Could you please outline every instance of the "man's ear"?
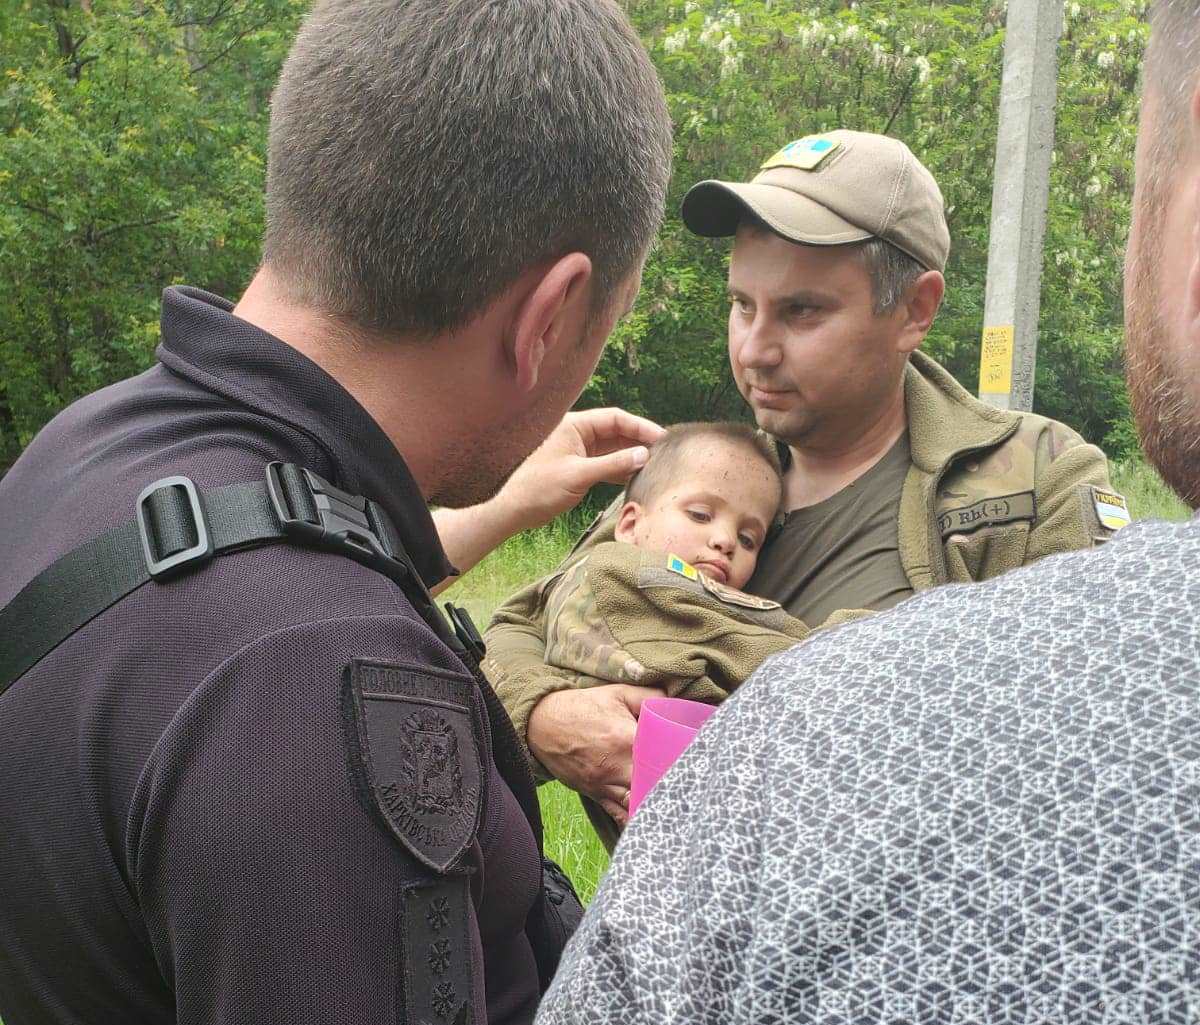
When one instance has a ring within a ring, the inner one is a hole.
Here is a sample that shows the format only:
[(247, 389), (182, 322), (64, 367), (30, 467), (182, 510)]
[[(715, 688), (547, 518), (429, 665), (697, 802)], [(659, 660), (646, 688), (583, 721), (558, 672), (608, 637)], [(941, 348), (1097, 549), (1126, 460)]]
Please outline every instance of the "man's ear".
[(632, 544), (636, 543), (635, 536), (637, 524), (642, 511), (641, 507), (638, 502), (630, 501), (625, 503), (619, 514), (614, 533), (615, 539), (619, 541)]
[(591, 258), (580, 252), (572, 252), (558, 259), (534, 280), (530, 289), (516, 310), (510, 325), (508, 346), (519, 389), (528, 393), (536, 386), (545, 357), (568, 333), (565, 328), (575, 310), (587, 299), (587, 288), (592, 276)]
[(901, 315), (903, 320), (897, 346), (899, 352), (907, 354), (918, 349), (929, 331), (940, 307), (945, 291), (945, 282), (942, 274), (936, 271), (925, 271), (910, 288), (907, 297), (903, 303)]

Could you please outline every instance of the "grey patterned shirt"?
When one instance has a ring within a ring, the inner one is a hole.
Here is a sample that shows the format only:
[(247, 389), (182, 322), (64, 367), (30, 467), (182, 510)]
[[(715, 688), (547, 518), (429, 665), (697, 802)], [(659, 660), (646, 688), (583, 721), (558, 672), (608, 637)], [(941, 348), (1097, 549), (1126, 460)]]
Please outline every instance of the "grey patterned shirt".
[(833, 630), (770, 660), (723, 708), (638, 812), (541, 1008), (538, 1025), (736, 1025), (754, 1023), (1200, 1023), (1200, 519), (1186, 524), (1135, 524), (1100, 550), (1053, 557), (985, 584), (945, 587), (919, 595), (891, 612)]

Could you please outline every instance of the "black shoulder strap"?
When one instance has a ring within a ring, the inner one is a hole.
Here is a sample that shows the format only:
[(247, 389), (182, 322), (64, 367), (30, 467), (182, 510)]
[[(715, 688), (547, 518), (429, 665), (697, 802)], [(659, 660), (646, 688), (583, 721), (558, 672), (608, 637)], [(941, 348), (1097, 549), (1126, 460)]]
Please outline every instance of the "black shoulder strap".
[(32, 580), (0, 613), (0, 694), (68, 637), (125, 596), (152, 580), (163, 580), (206, 563), (217, 554), (283, 541), (334, 551), (386, 575), (399, 585), (424, 622), (461, 658), (474, 675), (491, 721), (497, 767), (520, 803), (541, 847), (543, 826), (532, 780), (508, 717), (479, 667), (483, 642), (465, 610), (451, 607), (453, 629), (438, 609), (384, 510), (371, 500), (343, 492), (313, 472), (293, 464), (276, 462), (267, 465), (265, 479), (201, 492), (188, 476), (166, 477), (144, 488), (135, 503), (135, 518), (68, 552)]
[(215, 554), (290, 539), (306, 545), (335, 549), (386, 574), (401, 583), (414, 572), (396, 534), (386, 516), (373, 502), (343, 493), (318, 476), (293, 464), (271, 463), (264, 480), (199, 492), (189, 477), (166, 477), (146, 487), (135, 502), (135, 518), (66, 553), (31, 581), (0, 612), (0, 694), (55, 647), (110, 606), (153, 579), (161, 580), (208, 562)]

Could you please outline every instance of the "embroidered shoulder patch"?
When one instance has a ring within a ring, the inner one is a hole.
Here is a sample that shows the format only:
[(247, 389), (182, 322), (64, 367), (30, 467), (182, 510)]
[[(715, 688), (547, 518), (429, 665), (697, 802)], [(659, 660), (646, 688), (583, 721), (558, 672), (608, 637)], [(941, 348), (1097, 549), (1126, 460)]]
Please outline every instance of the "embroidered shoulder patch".
[(986, 498), (971, 505), (944, 511), (939, 515), (938, 526), (943, 539), (953, 534), (966, 534), (985, 527), (1036, 519), (1036, 501), (1032, 490), (1011, 495)]
[(355, 660), (348, 671), (349, 702), (352, 755), (374, 808), (400, 843), (420, 862), (442, 874), (460, 858), (476, 834), (480, 815), (482, 771), (472, 715), (474, 684), (469, 678), (420, 667)]
[(403, 1021), (444, 1025), (469, 1025), (473, 1021), (472, 1006), (474, 979), (468, 915), (469, 881), (467, 876), (447, 876), (428, 884), (408, 889), (403, 892), (401, 915), (402, 964), (404, 976), (403, 997), (408, 1013)]
[(672, 572), (684, 577), (690, 580), (695, 581), (699, 579), (700, 575), (697, 569), (689, 563), (674, 554), (668, 554), (667, 559), (667, 569)]
[(781, 609), (780, 603), (767, 599), (749, 594), (712, 580), (705, 575), (701, 575), (700, 582), (705, 589), (716, 598), (723, 603), (761, 611)]
[(842, 145), (839, 140), (823, 135), (814, 135), (805, 137), (791, 142), (775, 153), (761, 167), (761, 171), (777, 167), (792, 167), (803, 170), (814, 170)]
[(1108, 529), (1114, 531), (1129, 525), (1131, 521), (1131, 516), (1126, 499), (1120, 494), (1110, 491), (1106, 491), (1093, 486), (1091, 490), (1097, 516), (1101, 524)]

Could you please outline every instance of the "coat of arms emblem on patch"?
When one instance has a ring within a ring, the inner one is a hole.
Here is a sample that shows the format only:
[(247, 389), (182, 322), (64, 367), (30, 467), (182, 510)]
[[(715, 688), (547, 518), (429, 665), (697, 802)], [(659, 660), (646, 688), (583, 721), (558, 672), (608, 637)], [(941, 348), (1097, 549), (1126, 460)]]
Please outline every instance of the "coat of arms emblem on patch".
[(475, 683), (469, 676), (420, 667), (355, 660), (349, 670), (344, 705), (347, 712), (352, 761), (377, 811), (392, 833), (415, 858), (439, 873), (451, 870), (475, 836), (480, 816), (482, 771), (473, 713)]
[(416, 814), (453, 814), (461, 811), (465, 803), (463, 773), (459, 761), (458, 741), (454, 729), (441, 714), (431, 709), (413, 711), (405, 720), (401, 729), (401, 748), (409, 783), (408, 800)]

